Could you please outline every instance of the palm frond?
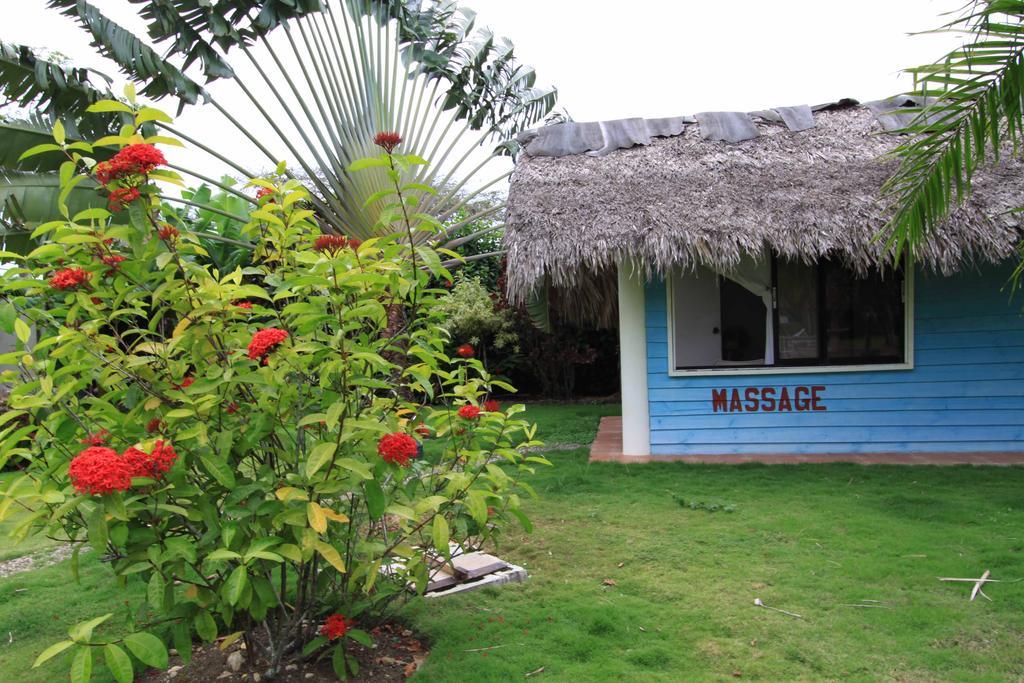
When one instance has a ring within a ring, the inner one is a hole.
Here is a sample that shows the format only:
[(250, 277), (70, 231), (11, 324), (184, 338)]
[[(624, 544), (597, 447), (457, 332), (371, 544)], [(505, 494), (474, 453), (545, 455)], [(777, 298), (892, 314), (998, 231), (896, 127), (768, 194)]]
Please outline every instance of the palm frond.
[[(110, 19), (100, 10), (86, 0), (48, 0), (48, 5), (77, 21), (91, 36), (93, 46), (104, 56), (115, 62), (126, 75), (135, 81), (145, 84), (140, 93), (155, 100), (172, 95), (183, 103), (194, 104), (206, 94), (203, 87), (129, 31)], [(204, 66), (210, 71), (208, 78), (230, 76), (230, 69), (213, 62), (204, 62)]]
[(907, 70), (915, 76), (916, 93), (929, 99), (930, 103), (922, 108), (906, 131), (912, 137), (893, 152), (900, 160), (900, 166), (883, 188), (884, 195), (893, 201), (894, 211), (886, 230), (886, 238), (901, 251), (920, 242), (924, 235), (946, 218), (953, 209), (969, 195), (974, 171), (990, 157), (997, 160), (1005, 145), (1010, 144), (1016, 153), (1024, 126), (1024, 3), (991, 0), (947, 25), (946, 29), (966, 29), (972, 32), (972, 41), (948, 54), (939, 62)]
[[(39, 173), (27, 173), (0, 169), (0, 224), (6, 232), (32, 229), (41, 223), (62, 218), (57, 207), (61, 188), (58, 174), (49, 172)], [(96, 186), (89, 181), (75, 187), (65, 200), (70, 215), (89, 208), (106, 206), (106, 200), (98, 194)]]
[(54, 112), (71, 117), (77, 117), (83, 114), (89, 105), (99, 100), (112, 98), (109, 77), (90, 69), (67, 66), (44, 58), (27, 46), (0, 42), (0, 100), (44, 112)]
[[(424, 7), (414, 0), (134, 0), (155, 44), (168, 49), (163, 57), (85, 0), (48, 0), (50, 5), (75, 18), (92, 36), (94, 45), (142, 85), (141, 94), (154, 98), (171, 95), (188, 104), (203, 99), (237, 129), (240, 137), (232, 146), (250, 145), (273, 167), (281, 160), (310, 183), (316, 212), (324, 228), (363, 238), (373, 235), (382, 203), (364, 204), (390, 182), (385, 172), (348, 173), (354, 160), (379, 153), (372, 143), (375, 133), (393, 129), (403, 136), (402, 151), (430, 160), (404, 180), (447, 188), (443, 194), (422, 197), (424, 211), (444, 217), (507, 178), (507, 165), (496, 161), (496, 155), (516, 151), (513, 134), (543, 118), (554, 106), (556, 91), (536, 87), (534, 71), (515, 62), (512, 44), (474, 26), (475, 15), (447, 0)], [(168, 129), (241, 172), (251, 174), (221, 150), (222, 141), (204, 141), (200, 133)], [(240, 94), (239, 98), (214, 97), (185, 71), (201, 71), (202, 82), (231, 81)], [(241, 76), (231, 61), (242, 60), (252, 66), (258, 77)], [(274, 132), (270, 138), (254, 132), (268, 128)], [(482, 173), (500, 167), (488, 180)], [(181, 69), (167, 58), (181, 59)]]

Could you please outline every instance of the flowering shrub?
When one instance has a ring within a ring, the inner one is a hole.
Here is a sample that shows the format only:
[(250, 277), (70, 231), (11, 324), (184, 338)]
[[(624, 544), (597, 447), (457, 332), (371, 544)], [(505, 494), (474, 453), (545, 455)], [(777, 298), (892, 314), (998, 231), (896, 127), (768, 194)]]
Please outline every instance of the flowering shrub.
[[(91, 176), (109, 190), (138, 189), (122, 214), (94, 208), (39, 227), (34, 236), (43, 242), (2, 280), (0, 312), (19, 339), (18, 350), (0, 357), (0, 363), (17, 368), (0, 378), (13, 384), (9, 411), (0, 418), (0, 466), (12, 459), (25, 469), (4, 491), (0, 519), (15, 505), (31, 510), (16, 534), (44, 533), (74, 545), (72, 568), (85, 547), (109, 559), (112, 580), (145, 582), (148, 612), (128, 623), (123, 639), (92, 633), (110, 614), (70, 628), (70, 637), (41, 653), (37, 665), (66, 650), (73, 652), (72, 679), (78, 682), (103, 661), (119, 683), (132, 680), (136, 665), (166, 667), (169, 642), (187, 659), (193, 640), (244, 639), (250, 664), (272, 679), (290, 659), (330, 657), (340, 677), (352, 670), (345, 643), (371, 639), (353, 623), (372, 621), (390, 601), (424, 591), (436, 558), (449, 556), (450, 544), (491, 537), (511, 520), (530, 525), (522, 511), (523, 475), (544, 458), (524, 455), (522, 446), (534, 445), (534, 428), (519, 417), (521, 405), (481, 412), (478, 406), (495, 389), (512, 390), (489, 376), (472, 354), (450, 357), (434, 282), (452, 278), (435, 251), (420, 245), (417, 232), (438, 230), (438, 221), (416, 210), (428, 188), (402, 181), (423, 159), (398, 154), (398, 134), (379, 139), (382, 155), (353, 164), (352, 169), (383, 168), (395, 182), (376, 237), (360, 243), (320, 235), (299, 182), (278, 176), (252, 180), (264, 198), (253, 203), (244, 235), (255, 246), (249, 268), (217, 272), (190, 226), (161, 210), (155, 183), (177, 181), (152, 142), (127, 129), (108, 142), (124, 146), (109, 163), (93, 165), (88, 144), (56, 142), (69, 161), (61, 176), (69, 185)], [(137, 122), (169, 118), (161, 112), (132, 105)], [(128, 109), (124, 103), (105, 102), (102, 107)], [(68, 265), (54, 273), (58, 258)]]
[(442, 298), (441, 307), (444, 312), (446, 328), (455, 339), (468, 341), (484, 349), (489, 348), (503, 352), (498, 356), (519, 353), (519, 336), (515, 329), (515, 312), (506, 306), (502, 298), (487, 290), (478, 277), (467, 277), (459, 276), (448, 294)]

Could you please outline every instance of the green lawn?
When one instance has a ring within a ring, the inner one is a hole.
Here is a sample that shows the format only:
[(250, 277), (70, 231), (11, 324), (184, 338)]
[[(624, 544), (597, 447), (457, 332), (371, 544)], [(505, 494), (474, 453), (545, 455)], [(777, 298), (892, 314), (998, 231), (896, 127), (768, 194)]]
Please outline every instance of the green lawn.
[[(532, 577), (524, 584), (410, 604), (404, 614), (431, 643), (432, 652), (416, 681), (511, 681), (544, 667), (531, 681), (656, 681), (757, 679), (943, 681), (1004, 681), (1024, 678), (1024, 582), (991, 584), (985, 589), (994, 601), (968, 602), (969, 585), (937, 582), (937, 576), (977, 576), (988, 568), (996, 578), (1024, 578), (1024, 468), (859, 467), (851, 465), (731, 466), (587, 464), (585, 450), (549, 454), (556, 464), (532, 480), (541, 497), (529, 505), (536, 528), (533, 534), (512, 533), (498, 553), (528, 568)], [(0, 581), (0, 680), (50, 681), (63, 679), (62, 663), (26, 673), (37, 652), (62, 635), (68, 623), (119, 605), (124, 595), (101, 580), (107, 567), (83, 558), (83, 586), (71, 585), (66, 564)], [(529, 409), (547, 442), (585, 442), (592, 438), (599, 415), (615, 413), (616, 406), (541, 406)], [(677, 500), (734, 506), (733, 512), (685, 508)], [(756, 607), (753, 599), (806, 616), (804, 621)], [(872, 608), (845, 607), (849, 604), (879, 604)]]

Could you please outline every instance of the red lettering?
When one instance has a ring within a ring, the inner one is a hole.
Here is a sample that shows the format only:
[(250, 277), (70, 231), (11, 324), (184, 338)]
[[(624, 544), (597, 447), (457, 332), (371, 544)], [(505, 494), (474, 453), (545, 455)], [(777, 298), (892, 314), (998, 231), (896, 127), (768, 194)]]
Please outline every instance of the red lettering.
[(728, 412), (726, 390), (724, 389), (712, 389), (713, 412)]
[(740, 399), (740, 395), (738, 389), (733, 389), (732, 391), (729, 409), (730, 412), (738, 411), (742, 411), (742, 404)]
[(743, 409), (747, 412), (756, 412), (759, 407), (759, 402), (758, 398), (759, 394), (759, 390), (754, 387), (748, 387), (743, 394), (746, 402)]
[(792, 406), (787, 388), (783, 387), (781, 390), (780, 397), (778, 403), (778, 409), (780, 412), (787, 411), (792, 411)]
[(817, 411), (826, 411), (827, 407), (821, 403), (821, 397), (818, 392), (825, 392), (826, 387), (822, 386), (814, 386), (811, 388), (812, 398), (812, 410)]
[(787, 412), (828, 411), (823, 395), (827, 387), (823, 386), (798, 386), (793, 388), (781, 387), (747, 387), (743, 389), (711, 389), (712, 408), (714, 413), (723, 412)]
[(794, 401), (795, 409), (801, 413), (810, 409), (810, 403), (807, 397), (809, 391), (807, 387), (803, 386), (799, 387), (796, 387), (794, 391)]

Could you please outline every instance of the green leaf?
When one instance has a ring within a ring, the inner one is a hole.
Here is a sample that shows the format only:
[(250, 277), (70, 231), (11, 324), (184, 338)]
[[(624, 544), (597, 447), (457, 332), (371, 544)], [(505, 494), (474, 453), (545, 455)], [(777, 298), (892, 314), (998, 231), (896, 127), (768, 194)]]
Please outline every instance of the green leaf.
[(321, 534), (325, 533), (327, 529), (327, 521), (322, 508), (315, 502), (310, 501), (307, 505), (307, 517), (310, 527)]
[(345, 636), (352, 639), (368, 648), (373, 648), (373, 641), (369, 634), (362, 630), (358, 629), (347, 629)]
[(92, 647), (88, 646), (82, 646), (77, 652), (71, 663), (70, 672), (70, 679), (71, 683), (87, 683), (91, 680), (92, 668)]
[(90, 641), (94, 628), (103, 623), (114, 615), (111, 613), (77, 624), (69, 629), (69, 637), (74, 641), (80, 643), (87, 643)]
[(531, 522), (524, 513), (517, 509), (511, 509), (512, 514), (518, 519), (520, 523), (523, 527), (526, 533), (532, 533), (533, 529), (533, 526)]
[(45, 143), (43, 144), (35, 145), (21, 154), (18, 160), (20, 161), (45, 152), (58, 151), (61, 149), (59, 145), (51, 143)]
[(158, 638), (150, 633), (138, 632), (129, 635), (124, 638), (124, 643), (128, 650), (133, 654), (143, 663), (153, 668), (166, 669), (168, 664), (168, 653), (165, 644)]
[(283, 544), (275, 548), (276, 553), (294, 562), (302, 562), (301, 550), (295, 544)]
[(28, 324), (26, 324), (24, 320), (20, 318), (15, 318), (14, 323), (14, 328), (17, 338), (23, 343), (27, 343), (31, 336), (31, 329)]
[(317, 636), (303, 647), (302, 652), (303, 657), (307, 657), (328, 642), (328, 641), (324, 636)]
[(212, 561), (241, 559), (242, 556), (237, 552), (226, 549), (220, 548), (211, 552), (206, 558), (206, 560)]
[(164, 602), (164, 592), (166, 587), (166, 583), (162, 575), (158, 572), (154, 572), (147, 586), (147, 601), (154, 609), (158, 610), (162, 609)]
[(231, 606), (235, 606), (240, 599), (248, 583), (248, 576), (246, 567), (240, 564), (229, 576), (224, 585), (224, 596)]
[(106, 511), (102, 505), (97, 505), (87, 518), (88, 528), (88, 536), (90, 543), (97, 552), (103, 554), (107, 552), (107, 544), (109, 536), (106, 518)]
[(104, 220), (110, 217), (111, 214), (108, 210), (101, 207), (95, 207), (80, 211), (73, 216), (73, 222), (80, 222), (88, 220)]
[(338, 572), (345, 573), (346, 570), (345, 565), (339, 553), (336, 548), (329, 544), (318, 540), (315, 544), (316, 551), (335, 568)]
[(57, 144), (62, 145), (66, 142), (66, 137), (65, 128), (62, 122), (58, 119), (54, 124), (53, 129), (53, 138)]
[(355, 161), (349, 165), (348, 170), (350, 172), (356, 172), (372, 168), (389, 167), (389, 163), (385, 160), (378, 158), (364, 158)]
[(188, 622), (183, 620), (175, 624), (172, 629), (172, 634), (174, 646), (183, 662), (187, 664), (191, 658), (193, 645), (191, 639), (191, 633)]
[(173, 118), (161, 110), (149, 107), (144, 107), (139, 110), (135, 117), (135, 122), (137, 126), (149, 121), (159, 121), (167, 123), (173, 123)]
[(450, 552), (449, 546), (450, 530), (447, 522), (443, 515), (438, 514), (434, 518), (432, 530), (432, 538), (435, 548), (442, 554), (447, 557)]
[(346, 470), (356, 473), (364, 479), (373, 479), (373, 474), (372, 469), (367, 463), (358, 461), (351, 458), (341, 458), (336, 461), (336, 465)]
[(6, 302), (0, 305), (0, 329), (9, 334), (13, 333), (15, 321), (17, 318), (17, 313), (15, 307), (10, 302)]
[(233, 489), (236, 485), (236, 480), (233, 472), (227, 465), (227, 464), (219, 459), (208, 456), (201, 456), (200, 459), (205, 468), (214, 478), (219, 483), (226, 488)]
[(92, 113), (102, 113), (117, 112), (130, 113), (133, 111), (131, 107), (121, 102), (114, 100), (100, 100), (89, 106), (86, 111)]
[(73, 646), (75, 643), (70, 640), (65, 640), (54, 644), (45, 649), (37, 658), (33, 664), (33, 668), (39, 667), (39, 666), (63, 651)]
[(134, 671), (131, 659), (120, 647), (115, 644), (109, 644), (104, 647), (104, 656), (107, 667), (110, 671), (117, 683), (131, 683), (134, 679)]
[(195, 630), (202, 640), (209, 642), (213, 642), (216, 638), (218, 633), (217, 628), (216, 621), (208, 611), (203, 610), (198, 613), (194, 619)]
[(385, 497), (382, 489), (376, 480), (369, 480), (364, 483), (365, 498), (369, 515), (374, 519), (379, 519), (383, 513), (385, 508)]
[(320, 469), (330, 461), (336, 450), (336, 443), (327, 442), (319, 444), (312, 449), (306, 463), (306, 476), (309, 478), (313, 477)]
[(343, 681), (349, 679), (346, 663), (346, 656), (343, 643), (340, 643), (334, 647), (332, 654), (332, 667), (339, 680)]

